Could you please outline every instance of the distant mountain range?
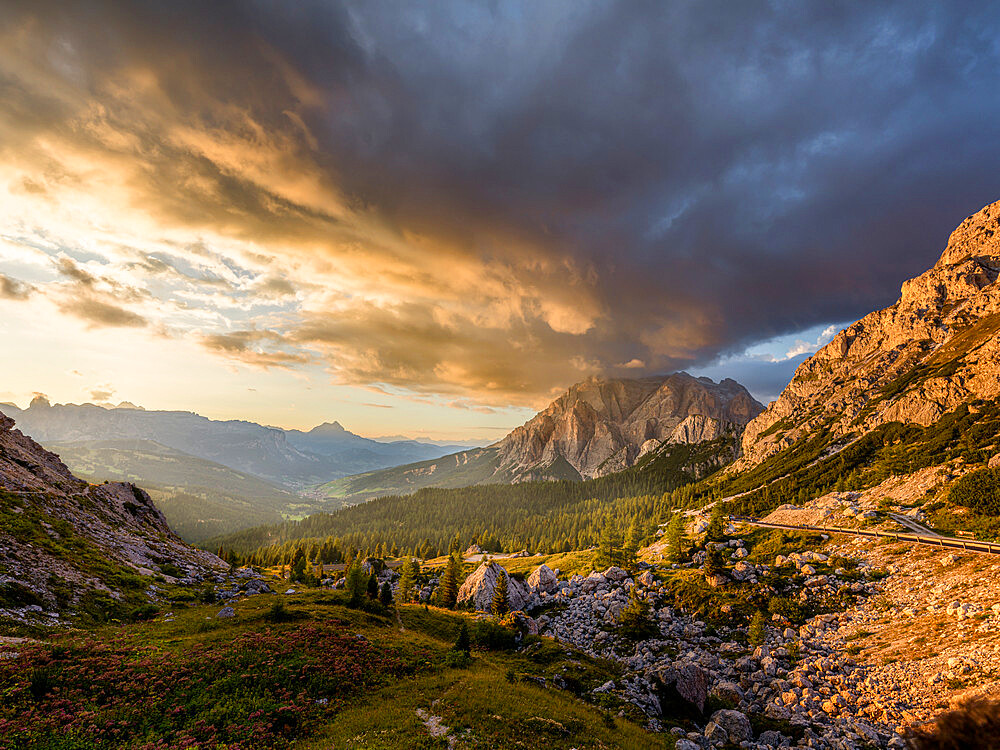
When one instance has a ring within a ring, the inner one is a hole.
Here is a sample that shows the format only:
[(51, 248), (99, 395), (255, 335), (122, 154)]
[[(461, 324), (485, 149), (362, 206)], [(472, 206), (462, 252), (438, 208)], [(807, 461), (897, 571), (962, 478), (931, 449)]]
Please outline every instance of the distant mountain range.
[(294, 490), (346, 475), (437, 457), (467, 447), (463, 445), (439, 445), (410, 440), (381, 442), (361, 437), (346, 430), (338, 423), (325, 423), (307, 432), (269, 427), (246, 421), (215, 421), (191, 412), (146, 410), (138, 408), (110, 408), (89, 404), (50, 404), (45, 398), (37, 397), (23, 410), (11, 404), (0, 404), (0, 411), (15, 419), (20, 430), (42, 443), (84, 443), (92, 441), (145, 440), (255, 476)]
[(467, 447), (406, 440), (382, 442), (357, 436), (336, 423), (324, 423), (309, 431), (284, 430), (245, 421), (215, 421), (190, 412), (145, 410), (128, 403), (112, 408), (96, 405), (52, 404), (37, 396), (26, 410), (11, 404), (0, 404), (0, 412), (15, 420), (19, 430), (53, 451), (78, 475), (92, 482), (108, 480), (133, 482), (147, 489), (173, 529), (188, 541), (196, 542), (245, 527), (301, 517), (317, 511), (336, 509), (342, 502), (302, 497), (298, 492), (341, 476), (437, 457)]
[(575, 385), (536, 416), (492, 446), (463, 451), (435, 459), (335, 480), (319, 488), (320, 497), (350, 501), (390, 494), (405, 494), (424, 487), (462, 487), (476, 484), (558, 479), (580, 480), (602, 476), (629, 468), (666, 444), (709, 442), (727, 433), (741, 433), (743, 426), (764, 409), (742, 385), (728, 378), (718, 383), (681, 372), (666, 376), (637, 379), (590, 379)]

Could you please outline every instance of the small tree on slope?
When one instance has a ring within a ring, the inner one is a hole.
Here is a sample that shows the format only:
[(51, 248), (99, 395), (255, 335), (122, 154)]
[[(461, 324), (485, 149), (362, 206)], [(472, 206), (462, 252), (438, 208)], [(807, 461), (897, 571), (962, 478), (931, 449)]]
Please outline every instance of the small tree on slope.
[(509, 611), (508, 580), (506, 573), (501, 567), (495, 584), (493, 597), (491, 605), (491, 611), (494, 617), (499, 618)]

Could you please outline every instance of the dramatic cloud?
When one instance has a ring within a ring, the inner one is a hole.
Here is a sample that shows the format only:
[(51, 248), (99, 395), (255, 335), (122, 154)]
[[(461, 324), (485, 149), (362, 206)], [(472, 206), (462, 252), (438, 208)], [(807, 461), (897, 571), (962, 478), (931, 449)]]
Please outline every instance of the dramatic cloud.
[[(537, 403), (574, 381), (595, 373), (633, 375), (702, 366), (762, 340), (860, 316), (892, 301), (901, 282), (934, 262), (949, 232), (964, 216), (996, 198), (1000, 20), (989, 4), (696, 2), (296, 3), (6, 2), (0, 14), (0, 298), (44, 300), (93, 327), (146, 327), (153, 335), (190, 339), (229, 361), (285, 371), (320, 365), (337, 382), (439, 397), (460, 408)], [(805, 338), (790, 346), (780, 367), (735, 370), (734, 378), (785, 377), (788, 364), (815, 345)]]

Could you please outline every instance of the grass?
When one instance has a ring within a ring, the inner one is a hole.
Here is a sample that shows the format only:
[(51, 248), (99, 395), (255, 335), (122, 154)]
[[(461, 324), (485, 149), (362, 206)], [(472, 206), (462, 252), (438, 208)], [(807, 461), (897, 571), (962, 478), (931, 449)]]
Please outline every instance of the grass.
[[(235, 603), (236, 618), (216, 619), (220, 605), (190, 604), (172, 611), (172, 622), (160, 615), (133, 623), (103, 625), (53, 636), (41, 645), (21, 646), (17, 659), (0, 659), (0, 749), (198, 747), (283, 748), (447, 748), (445, 739), (431, 737), (416, 713), (418, 708), (440, 718), (467, 748), (520, 747), (595, 748), (663, 746), (665, 740), (627, 719), (612, 718), (608, 712), (627, 708), (611, 696), (600, 696), (603, 706), (580, 701), (594, 687), (618, 675), (615, 667), (548, 640), (535, 637), (524, 651), (476, 651), (468, 668), (449, 667), (447, 658), (465, 614), (419, 605), (401, 606), (398, 622), (394, 613), (372, 613), (346, 608), (341, 595), (308, 588), (295, 595), (259, 595)], [(566, 689), (553, 689), (554, 676), (561, 675)]]

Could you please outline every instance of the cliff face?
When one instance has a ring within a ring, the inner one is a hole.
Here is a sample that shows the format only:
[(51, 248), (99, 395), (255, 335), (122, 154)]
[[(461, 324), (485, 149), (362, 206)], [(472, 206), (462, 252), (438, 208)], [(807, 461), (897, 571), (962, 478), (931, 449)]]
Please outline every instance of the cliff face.
[(965, 219), (953, 233), (938, 262), (924, 274), (903, 284), (900, 299), (892, 306), (870, 314), (842, 331), (827, 345), (802, 364), (781, 396), (747, 426), (742, 439), (742, 455), (733, 470), (751, 467), (815, 429), (828, 424), (834, 435), (868, 432), (884, 422), (899, 421), (929, 426), (945, 413), (972, 399), (995, 399), (1000, 392), (1000, 260), (1000, 201)]
[(0, 610), (26, 604), (57, 610), (71, 609), (89, 594), (99, 593), (115, 601), (146, 587), (138, 576), (151, 576), (166, 566), (175, 574), (197, 577), (229, 567), (214, 555), (188, 547), (171, 532), (163, 516), (144, 491), (127, 482), (90, 485), (74, 476), (57, 456), (14, 429), (14, 420), (0, 413), (0, 605)]
[(535, 477), (547, 467), (568, 464), (582, 478), (596, 477), (633, 465), (635, 461), (664, 442), (691, 443), (714, 439), (729, 430), (739, 430), (763, 409), (741, 385), (728, 378), (717, 384), (706, 378), (695, 378), (684, 372), (664, 377), (629, 380), (588, 380), (574, 386), (526, 424), (514, 430), (499, 443), (499, 471), (518, 479)]

